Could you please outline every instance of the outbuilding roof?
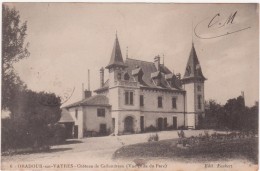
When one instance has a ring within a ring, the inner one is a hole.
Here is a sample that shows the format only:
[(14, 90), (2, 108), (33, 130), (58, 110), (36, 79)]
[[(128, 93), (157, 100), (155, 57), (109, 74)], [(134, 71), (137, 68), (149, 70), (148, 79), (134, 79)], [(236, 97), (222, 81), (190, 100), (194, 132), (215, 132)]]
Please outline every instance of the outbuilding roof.
[(64, 108), (69, 108), (79, 106), (97, 106), (110, 107), (111, 105), (109, 104), (109, 100), (106, 96), (102, 95), (96, 95), (92, 96), (88, 98), (81, 100), (75, 103), (69, 105)]
[(74, 121), (68, 110), (66, 108), (62, 108), (61, 117), (59, 121), (57, 122), (62, 123), (74, 122)]

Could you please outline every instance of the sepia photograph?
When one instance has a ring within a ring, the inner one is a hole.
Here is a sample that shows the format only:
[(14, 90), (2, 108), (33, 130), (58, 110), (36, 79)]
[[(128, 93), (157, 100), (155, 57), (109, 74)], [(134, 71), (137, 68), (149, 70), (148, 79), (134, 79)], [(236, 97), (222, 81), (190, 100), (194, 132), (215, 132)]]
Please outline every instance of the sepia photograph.
[(2, 34), (1, 127), (1, 170), (94, 170), (119, 171), (123, 170), (184, 171), (196, 170), (221, 171), (253, 171), (258, 170), (259, 152), (259, 137), (258, 132), (259, 122), (259, 4), (255, 3), (146, 3), (142, 3), (52, 2), (2, 2)]

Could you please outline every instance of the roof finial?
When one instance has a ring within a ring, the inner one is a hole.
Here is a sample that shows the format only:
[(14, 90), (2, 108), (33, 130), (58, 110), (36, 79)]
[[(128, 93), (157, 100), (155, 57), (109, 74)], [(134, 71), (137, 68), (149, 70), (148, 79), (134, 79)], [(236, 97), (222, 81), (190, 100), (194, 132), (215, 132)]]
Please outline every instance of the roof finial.
[(128, 45), (126, 48), (126, 58), (128, 58)]
[(163, 55), (163, 67), (164, 65), (164, 53)]
[(192, 42), (192, 46), (194, 46), (193, 33), (193, 26), (194, 28), (193, 22), (193, 18), (192, 21), (192, 26), (191, 30)]
[(88, 68), (88, 91), (90, 91), (90, 70)]

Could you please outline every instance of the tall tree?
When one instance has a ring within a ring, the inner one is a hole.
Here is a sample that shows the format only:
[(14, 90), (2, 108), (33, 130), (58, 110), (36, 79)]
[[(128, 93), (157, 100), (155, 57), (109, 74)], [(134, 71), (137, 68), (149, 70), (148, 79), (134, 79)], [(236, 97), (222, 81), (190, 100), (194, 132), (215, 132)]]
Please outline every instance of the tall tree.
[(17, 91), (26, 89), (26, 86), (21, 80), (13, 68), (13, 64), (24, 58), (29, 56), (28, 47), (28, 42), (25, 46), (24, 43), (26, 35), (27, 26), (26, 22), (21, 23), (19, 13), (15, 8), (10, 9), (6, 4), (3, 4), (2, 17), (2, 109), (10, 109), (10, 105), (12, 104), (12, 100), (15, 95)]
[(234, 129), (243, 129), (245, 125), (244, 119), (246, 116), (246, 109), (244, 101), (244, 98), (241, 96), (239, 96), (239, 97), (231, 99), (230, 98), (224, 106), (224, 108), (226, 115), (226, 119), (228, 123), (229, 127), (229, 128)]

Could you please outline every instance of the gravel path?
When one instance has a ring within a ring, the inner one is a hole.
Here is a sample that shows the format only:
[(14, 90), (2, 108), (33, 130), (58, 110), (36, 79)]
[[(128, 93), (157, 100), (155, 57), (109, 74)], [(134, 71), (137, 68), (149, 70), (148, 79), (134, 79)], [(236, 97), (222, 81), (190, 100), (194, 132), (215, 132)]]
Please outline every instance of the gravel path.
[[(11, 169), (11, 168), (19, 169), (21, 164), (46, 164), (46, 167), (51, 165), (51, 168), (55, 168), (58, 166), (53, 166), (53, 164), (73, 164), (73, 163), (86, 165), (91, 164), (102, 162), (103, 163), (117, 163), (117, 161), (112, 161), (112, 156), (115, 151), (123, 146), (138, 143), (147, 142), (147, 140), (150, 135), (156, 133), (145, 133), (143, 134), (136, 134), (117, 136), (95, 137), (87, 138), (76, 140), (69, 140), (67, 144), (54, 146), (51, 148), (51, 152), (46, 153), (46, 152), (41, 153), (25, 154), (9, 156), (2, 156), (2, 168)], [(158, 132), (159, 140), (178, 138), (177, 131), (162, 131)], [(185, 130), (185, 136), (199, 135), (200, 133), (204, 133), (204, 131), (196, 130)], [(209, 131), (210, 134), (214, 131)]]

